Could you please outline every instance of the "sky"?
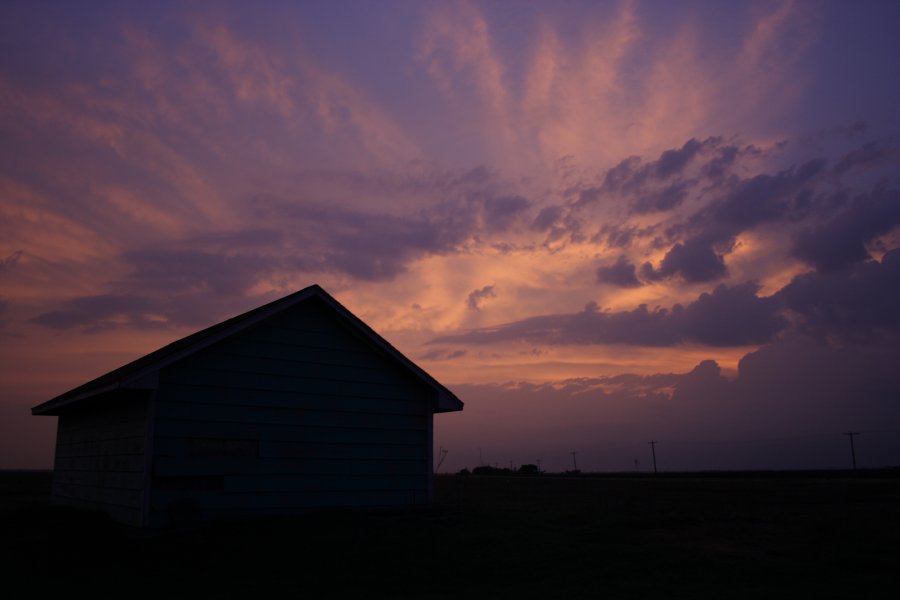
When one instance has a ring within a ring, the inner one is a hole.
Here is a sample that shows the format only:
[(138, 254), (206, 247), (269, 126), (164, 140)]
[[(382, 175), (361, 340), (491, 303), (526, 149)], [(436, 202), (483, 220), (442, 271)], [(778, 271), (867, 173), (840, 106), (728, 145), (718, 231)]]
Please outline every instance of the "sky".
[(851, 431), (860, 466), (900, 465), (900, 79), (898, 75), (900, 4), (892, 1), (680, 2), (397, 1), (279, 2), (27, 2), (0, 4), (0, 468), (51, 468), (56, 419), (30, 416), (30, 407), (192, 332), (317, 282), (466, 403), (464, 412), (435, 416), (435, 444), (441, 472), (491, 465), (538, 464), (545, 470), (649, 470), (654, 440), (660, 470), (849, 467)]

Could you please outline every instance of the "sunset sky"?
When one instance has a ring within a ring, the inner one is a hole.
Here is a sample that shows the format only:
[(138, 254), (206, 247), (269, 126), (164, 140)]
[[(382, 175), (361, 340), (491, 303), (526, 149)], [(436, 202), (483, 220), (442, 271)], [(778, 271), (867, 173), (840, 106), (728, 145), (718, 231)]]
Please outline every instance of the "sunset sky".
[(0, 468), (51, 468), (56, 419), (30, 416), (30, 407), (190, 333), (316, 282), (466, 402), (464, 412), (436, 416), (435, 446), (449, 451), (441, 470), (540, 462), (544, 470), (577, 467), (588, 470), (648, 470), (653, 439), (663, 469), (849, 467), (848, 431), (854, 431), (861, 466), (900, 465), (900, 3), (895, 1), (661, 2), (40, 2), (31, 0), (0, 5)]

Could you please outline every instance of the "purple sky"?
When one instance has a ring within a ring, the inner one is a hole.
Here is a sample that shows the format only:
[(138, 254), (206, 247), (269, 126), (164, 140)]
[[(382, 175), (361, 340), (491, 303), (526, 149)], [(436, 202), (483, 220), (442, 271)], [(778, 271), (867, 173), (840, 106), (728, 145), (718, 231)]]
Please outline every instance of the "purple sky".
[(435, 444), (449, 450), (442, 472), (479, 465), (541, 462), (545, 469), (567, 469), (576, 451), (581, 469), (648, 469), (650, 439), (656, 439), (661, 469), (847, 467), (850, 455), (844, 431), (861, 431), (855, 443), (862, 466), (900, 465), (900, 77), (900, 5), (896, 2), (330, 2), (326, 3), (58, 2), (3, 2), (0, 21), (0, 468), (51, 467), (55, 419), (31, 417), (28, 408), (179, 337), (316, 282), (465, 400), (465, 412), (437, 416)]

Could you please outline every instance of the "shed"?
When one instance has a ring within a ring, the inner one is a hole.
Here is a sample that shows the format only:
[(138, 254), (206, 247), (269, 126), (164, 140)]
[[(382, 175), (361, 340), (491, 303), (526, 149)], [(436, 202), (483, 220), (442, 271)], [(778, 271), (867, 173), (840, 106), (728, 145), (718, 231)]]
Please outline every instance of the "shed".
[(318, 507), (414, 507), (431, 502), (433, 413), (462, 410), (464, 403), (323, 290), (314, 285), (179, 340), (33, 408), (32, 415), (58, 415), (52, 495), (53, 503), (103, 510), (120, 522), (147, 527), (167, 527), (178, 520), (294, 513)]

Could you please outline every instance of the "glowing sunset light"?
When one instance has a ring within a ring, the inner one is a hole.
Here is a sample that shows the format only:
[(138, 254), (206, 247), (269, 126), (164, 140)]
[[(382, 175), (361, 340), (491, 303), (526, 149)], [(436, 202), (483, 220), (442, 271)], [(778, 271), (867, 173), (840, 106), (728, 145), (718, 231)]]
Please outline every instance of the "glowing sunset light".
[[(89, 2), (51, 7), (7, 2), (0, 10), (0, 380), (0, 468), (50, 468), (53, 454), (53, 420), (32, 418), (28, 408), (181, 337), (316, 282), (465, 401), (465, 411), (436, 421), (435, 447), (450, 448), (442, 472), (478, 466), (480, 447), (503, 464), (544, 458), (546, 470), (566, 469), (574, 449), (587, 469), (631, 470), (634, 445), (653, 440), (729, 440), (772, 431), (806, 445), (804, 435), (859, 431), (859, 459), (869, 467), (900, 464), (900, 260), (900, 80), (895, 76), (900, 8), (893, 2), (599, 3), (347, 2), (197, 5)], [(769, 453), (720, 455), (715, 463), (744, 468), (841, 467), (823, 447), (805, 447), (803, 463)], [(700, 451), (669, 455), (672, 469), (712, 468)]]

